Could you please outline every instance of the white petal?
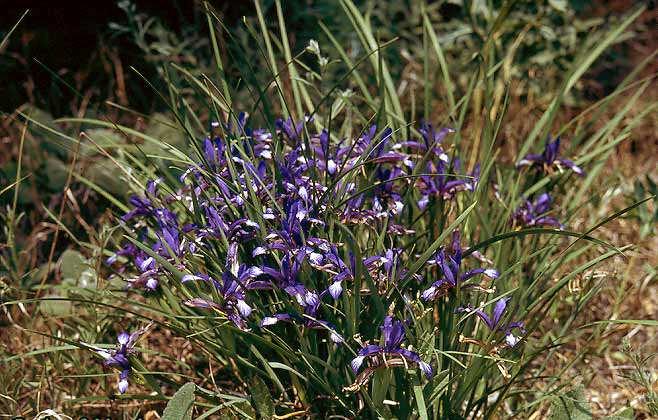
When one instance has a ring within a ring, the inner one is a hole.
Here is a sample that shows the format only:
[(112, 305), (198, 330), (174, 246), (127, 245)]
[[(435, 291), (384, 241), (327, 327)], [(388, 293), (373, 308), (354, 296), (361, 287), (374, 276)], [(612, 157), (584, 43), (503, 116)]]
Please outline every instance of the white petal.
[(260, 247), (260, 246), (253, 250), (252, 255), (254, 257), (268, 253), (267, 252), (267, 251), (264, 247)]
[(141, 271), (145, 271), (150, 264), (154, 261), (154, 257), (150, 257), (145, 260), (144, 260), (140, 266)]
[(327, 163), (327, 169), (328, 173), (332, 175), (336, 172), (337, 168), (337, 167), (336, 163), (332, 160), (328, 160)]
[(311, 252), (309, 255), (309, 258), (310, 262), (316, 265), (321, 265), (323, 260), (323, 255), (315, 252)]
[(241, 315), (246, 318), (247, 317), (251, 314), (252, 310), (252, 308), (243, 300), (237, 300), (237, 307)]
[(118, 385), (118, 389), (121, 394), (124, 394), (128, 388), (129, 384), (127, 379), (123, 379), (119, 381)]
[(424, 300), (431, 300), (435, 294), (436, 288), (433, 286), (429, 288), (422, 293), (421, 298)]
[(339, 298), (343, 290), (341, 283), (342, 282), (333, 282), (329, 287), (329, 292), (331, 296), (335, 299)]
[(307, 200), (308, 198), (308, 193), (305, 187), (303, 186), (301, 186), (298, 191), (299, 196), (304, 200)]
[(344, 340), (336, 331), (332, 330), (331, 329), (330, 337), (333, 342), (338, 344), (344, 342)]
[(262, 319), (261, 324), (260, 322), (261, 327), (273, 325), (277, 323), (278, 323), (278, 319), (276, 317), (272, 317), (268, 316)]
[(509, 333), (505, 336), (505, 340), (506, 342), (509, 347), (513, 347), (517, 345), (520, 340), (520, 338), (513, 335), (514, 334)]
[(202, 280), (204, 279), (199, 276), (190, 274), (186, 274), (188, 275), (184, 275), (181, 279), (181, 282), (185, 283), (186, 282), (196, 280)]
[(356, 372), (359, 370), (365, 359), (365, 356), (357, 356), (352, 360), (350, 364), (352, 368), (353, 371)]
[(418, 363), (421, 370), (425, 375), (428, 378), (432, 376), (433, 372), (433, 371), (430, 365), (422, 361)]

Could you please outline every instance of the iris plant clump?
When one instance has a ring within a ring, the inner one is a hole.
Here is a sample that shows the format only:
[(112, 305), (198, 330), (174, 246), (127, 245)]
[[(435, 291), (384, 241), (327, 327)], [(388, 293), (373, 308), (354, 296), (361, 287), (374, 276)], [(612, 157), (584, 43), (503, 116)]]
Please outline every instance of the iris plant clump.
[[(482, 252), (464, 246), (459, 228), (452, 231), (449, 246), (441, 246), (423, 260), (409, 244), (418, 233), (417, 220), (428, 216), (431, 209), (456, 207), (462, 194), (473, 194), (481, 182), (479, 164), (464, 172), (459, 157), (444, 143), (454, 129), (435, 130), (430, 124), (420, 124), (418, 138), (403, 138), (389, 128), (370, 125), (355, 139), (335, 139), (326, 128), (312, 133), (312, 120), (276, 120), (275, 131), (250, 127), (246, 114), (238, 115), (233, 124), (211, 124), (211, 135), (198, 144), (198, 160), (179, 171), (178, 186), (167, 185), (161, 179), (149, 180), (143, 194), (130, 198), (131, 209), (120, 220), (131, 239), (106, 261), (125, 279), (126, 288), (143, 294), (148, 299), (178, 299), (181, 314), (191, 311), (206, 318), (210, 329), (231, 325), (235, 334), (256, 335), (273, 344), (287, 335), (305, 339), (316, 353), (311, 357), (328, 357), (327, 367), (341, 372), (347, 364), (356, 375), (367, 360), (369, 366), (350, 384), (346, 377), (340, 385), (346, 393), (364, 388), (375, 371), (397, 367), (418, 368), (430, 381), (442, 359), (417, 337), (406, 343), (406, 331), (435, 307), (453, 306), (452, 314), (475, 313), (489, 332), (482, 339), (466, 338), (463, 333), (454, 345), (473, 344), (487, 349), (487, 355), (497, 359), (505, 349), (519, 346), (525, 332), (522, 321), (511, 321), (506, 311), (514, 295), (497, 298), (495, 280), (502, 276)], [(552, 198), (545, 192), (533, 201), (525, 200), (511, 216), (516, 227), (546, 226), (563, 227), (554, 216), (547, 216)], [(119, 392), (125, 392), (132, 371), (127, 356), (140, 332), (119, 335), (119, 348), (113, 352), (98, 350), (108, 365), (120, 367)], [(582, 171), (570, 161), (557, 157), (558, 140), (548, 144), (543, 155), (528, 155), (520, 162), (548, 170), (553, 166), (570, 168), (581, 175)], [(380, 316), (382, 341), (368, 344), (361, 341), (361, 333), (376, 337), (369, 314)], [(496, 301), (491, 316), (482, 307), (472, 308), (471, 298), (486, 297)], [(495, 362), (505, 377), (510, 375), (500, 360)], [(446, 334), (440, 330), (423, 338), (430, 341), (434, 334)], [(300, 352), (291, 341), (285, 347)], [(388, 308), (381, 307), (388, 297)]]

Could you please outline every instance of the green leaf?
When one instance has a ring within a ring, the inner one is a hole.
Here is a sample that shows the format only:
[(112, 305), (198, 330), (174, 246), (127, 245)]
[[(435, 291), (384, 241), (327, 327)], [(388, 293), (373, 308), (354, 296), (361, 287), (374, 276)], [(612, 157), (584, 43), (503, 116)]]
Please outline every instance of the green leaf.
[(169, 401), (163, 413), (162, 420), (192, 420), (191, 410), (194, 402), (194, 394), (196, 386), (193, 382), (188, 382), (179, 389)]
[(413, 390), (418, 410), (418, 414), (420, 419), (424, 420), (428, 419), (428, 415), (423, 393), (423, 388), (420, 384), (413, 385)]
[(60, 159), (53, 157), (48, 157), (40, 171), (40, 176), (44, 178), (44, 182), (50, 191), (59, 192), (63, 190), (68, 176), (68, 168)]
[(87, 261), (81, 253), (77, 251), (69, 249), (69, 250), (64, 251), (60, 258), (60, 271), (63, 278), (71, 278), (77, 280), (88, 267)]
[[(71, 302), (67, 301), (59, 300), (54, 300), (42, 299), (39, 305), (40, 312), (46, 315), (57, 316), (61, 316), (66, 315), (71, 313), (72, 306)], [(61, 296), (50, 295), (49, 296), (45, 296), (45, 298), (57, 298)]]
[(93, 128), (85, 130), (87, 136), (83, 138), (79, 151), (80, 155), (88, 157), (101, 154), (100, 148), (104, 149), (111, 153), (111, 149), (121, 145), (124, 143), (124, 137), (118, 130), (107, 128)]
[(554, 399), (551, 406), (551, 420), (587, 420), (592, 419), (591, 408), (590, 410), (589, 404), (584, 394), (584, 386), (580, 386)]
[(252, 381), (251, 397), (255, 407), (261, 418), (268, 419), (273, 418), (275, 413), (274, 408), (274, 403), (268, 388), (262, 379), (258, 377), (254, 377)]

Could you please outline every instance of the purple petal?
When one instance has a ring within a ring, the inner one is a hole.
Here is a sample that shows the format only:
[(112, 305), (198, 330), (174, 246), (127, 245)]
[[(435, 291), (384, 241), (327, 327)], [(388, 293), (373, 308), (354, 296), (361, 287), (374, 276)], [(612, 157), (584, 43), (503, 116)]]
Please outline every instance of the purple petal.
[(461, 276), (461, 281), (465, 281), (477, 275), (482, 274), (483, 274), (488, 277), (494, 279), (499, 277), (499, 274), (497, 270), (493, 269), (488, 269), (479, 268), (471, 270), (470, 270), (465, 273)]
[(559, 149), (560, 143), (560, 138), (558, 137), (551, 143), (547, 138), (547, 143), (545, 149), (543, 158), (544, 158), (546, 164), (552, 164), (557, 157)]
[(542, 156), (538, 154), (528, 154), (516, 164), (517, 168), (521, 166), (528, 166), (534, 164), (534, 163), (542, 160)]
[(387, 316), (381, 328), (384, 336), (385, 347), (389, 349), (398, 348), (405, 338), (405, 332), (404, 327), (402, 322), (395, 320), (390, 316)]
[(495, 324), (489, 316), (484, 312), (480, 309), (476, 309), (472, 311), (474, 311), (478, 317), (482, 318), (481, 319), (487, 326), (491, 331), (495, 331)]
[(361, 356), (371, 356), (375, 354), (382, 353), (384, 352), (384, 350), (381, 346), (377, 345), (367, 345), (359, 351), (358, 355)]
[(512, 298), (506, 297), (497, 301), (493, 311), (492, 318), (492, 330), (498, 325), (502, 316), (506, 309), (508, 301)]

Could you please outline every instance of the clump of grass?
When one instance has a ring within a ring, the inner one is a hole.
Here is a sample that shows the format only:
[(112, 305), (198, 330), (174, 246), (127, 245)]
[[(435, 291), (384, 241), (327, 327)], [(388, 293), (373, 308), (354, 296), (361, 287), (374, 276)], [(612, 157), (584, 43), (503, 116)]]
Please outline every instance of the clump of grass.
[[(395, 42), (381, 39), (352, 1), (340, 3), (364, 53), (353, 58), (335, 41), (332, 49), (313, 42), (292, 54), (280, 1), (275, 3), (279, 33), (269, 32), (257, 1), (257, 28), (247, 25), (259, 62), (243, 62), (212, 30), (221, 23), (208, 8), (217, 78), (195, 74), (175, 63), (162, 69), (169, 90), (162, 94), (182, 143), (101, 120), (67, 119), (84, 127), (112, 128), (134, 141), (129, 147), (121, 137), (107, 140), (122, 150), (119, 157), (108, 153), (127, 186), (138, 193), (126, 203), (113, 199), (121, 214), (116, 225), (105, 230), (86, 248), (105, 253), (105, 270), (95, 266), (94, 273), (114, 272), (107, 283), (98, 277), (94, 288), (75, 288), (68, 297), (42, 298), (38, 302), (74, 302), (64, 328), (49, 335), (62, 346), (43, 351), (55, 360), (64, 349), (79, 348), (103, 362), (107, 374), (89, 373), (83, 381), (119, 394), (121, 399), (167, 400), (178, 389), (166, 410), (241, 417), (306, 416), (465, 418), (530, 415), (544, 402), (568, 399), (560, 373), (543, 378), (547, 361), (577, 334), (577, 321), (603, 282), (591, 271), (605, 260), (624, 258), (631, 246), (608, 243), (596, 236), (599, 227), (638, 208), (651, 197), (641, 197), (616, 213), (573, 225), (598, 207), (596, 187), (610, 152), (655, 105), (631, 120), (624, 116), (651, 83), (630, 74), (611, 96), (563, 126), (552, 125), (565, 97), (596, 58), (620, 36), (641, 11), (635, 11), (578, 57), (548, 107), (523, 142), (513, 146), (516, 166), (498, 160), (509, 95), (500, 89), (501, 66), (492, 53), (505, 13), (493, 22), (464, 87), (454, 81), (428, 15), (423, 12), (419, 24), (425, 44), (424, 68), (438, 64), (439, 72), (424, 72), (424, 85), (437, 85), (450, 111), (438, 117), (431, 112), (432, 90), (424, 90), (423, 107), (404, 109), (382, 51), (395, 48)], [(151, 334), (185, 339), (191, 348), (184, 358), (156, 367), (166, 356), (140, 352), (140, 342)], [(633, 90), (620, 114), (594, 132), (587, 123), (605, 109), (617, 94)], [(88, 134), (82, 137), (103, 151), (109, 148)], [(545, 385), (539, 392), (528, 383), (541, 379)], [(559, 325), (546, 326), (547, 317), (559, 317)], [(111, 198), (101, 186), (87, 180), (88, 185)], [(35, 300), (21, 300), (4, 305), (32, 304)], [(569, 287), (584, 276), (584, 287)], [(232, 77), (241, 68), (239, 83)], [(113, 327), (119, 317), (123, 329)]]

